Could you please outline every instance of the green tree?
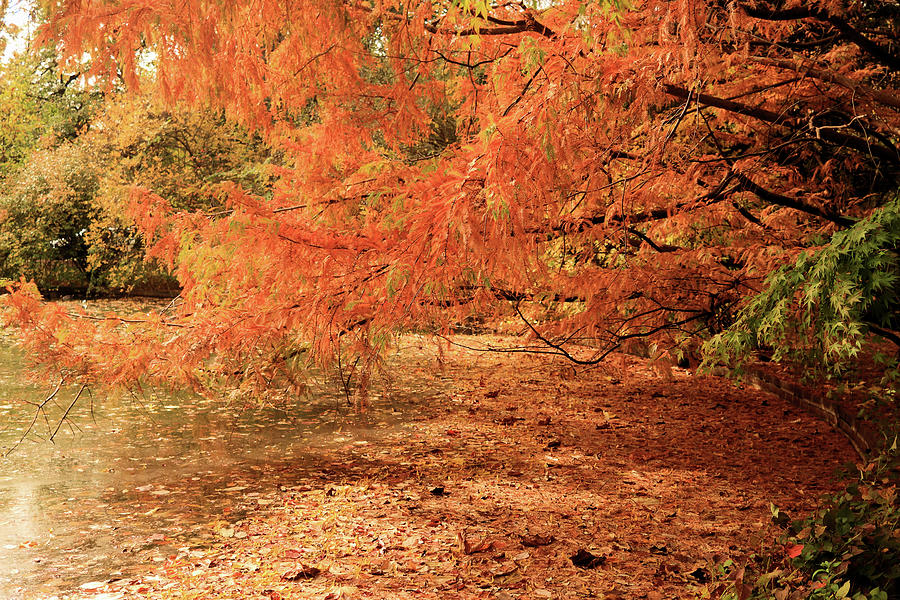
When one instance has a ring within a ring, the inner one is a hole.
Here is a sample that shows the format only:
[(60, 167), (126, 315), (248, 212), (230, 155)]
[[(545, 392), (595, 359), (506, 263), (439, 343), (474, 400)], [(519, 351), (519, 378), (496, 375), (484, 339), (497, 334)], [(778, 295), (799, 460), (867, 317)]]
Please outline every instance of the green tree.
[(847, 362), (858, 357), (872, 332), (900, 346), (900, 255), (900, 200), (894, 199), (844, 230), (836, 232), (823, 244), (800, 253), (794, 262), (779, 269), (767, 277), (764, 291), (751, 298), (730, 327), (707, 342), (707, 361), (725, 360), (738, 366), (760, 348), (771, 351), (776, 361), (792, 360), (825, 367), (832, 372), (840, 371)]
[(95, 204), (98, 210), (86, 233), (89, 266), (95, 285), (109, 289), (147, 289), (159, 287), (172, 291), (178, 284), (159, 262), (145, 260), (145, 244), (129, 213), (132, 196), (136, 190), (148, 191), (166, 198), (175, 209), (211, 213), (224, 211), (224, 187), (234, 184), (263, 196), (272, 194), (270, 167), (277, 158), (260, 138), (229, 122), (217, 112), (166, 109), (146, 96), (134, 98), (115, 96), (109, 99), (94, 121), (90, 131), (79, 140), (100, 178)]
[(74, 289), (90, 293), (118, 290), (174, 291), (178, 283), (159, 262), (144, 260), (145, 246), (128, 212), (133, 189), (140, 188), (167, 198), (179, 210), (214, 212), (224, 209), (222, 186), (229, 181), (259, 195), (271, 194), (268, 166), (274, 156), (260, 138), (228, 122), (220, 111), (163, 108), (149, 96), (128, 97), (111, 92), (86, 91), (78, 72), (63, 75), (49, 50), (16, 56), (0, 70), (0, 216), (0, 275), (8, 280), (33, 277), (43, 290)]
[(74, 144), (64, 144), (56, 148), (35, 151), (8, 181), (0, 198), (0, 274), (9, 279), (24, 277), (35, 280), (43, 289), (80, 288), (88, 278), (87, 243), (85, 234), (98, 213), (93, 201), (100, 183), (97, 173), (85, 159), (83, 152)]
[(102, 102), (103, 94), (95, 90), (86, 90), (80, 72), (67, 73), (60, 70), (53, 53), (49, 48), (35, 53), (18, 53), (7, 63), (0, 66), (0, 178), (7, 176), (28, 157), (31, 151), (39, 147), (49, 148), (75, 139), (88, 128), (92, 117)]

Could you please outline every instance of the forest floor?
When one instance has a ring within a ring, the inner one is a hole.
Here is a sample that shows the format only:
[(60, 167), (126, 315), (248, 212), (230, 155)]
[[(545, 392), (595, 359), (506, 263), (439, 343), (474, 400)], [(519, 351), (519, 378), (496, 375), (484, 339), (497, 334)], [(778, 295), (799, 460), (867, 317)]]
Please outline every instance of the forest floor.
[(836, 468), (856, 458), (847, 442), (826, 424), (773, 396), (714, 377), (698, 377), (677, 369), (662, 376), (641, 359), (619, 356), (604, 367), (585, 369), (547, 357), (476, 352), (460, 348), (448, 350), (437, 367), (423, 341), (408, 337), (399, 385), (407, 378), (430, 378), (439, 392), (408, 421), (365, 439), (353, 439), (286, 473), (283, 486), (249, 497), (241, 518), (216, 524), (217, 542), (209, 548), (184, 548), (144, 580), (112, 582), (89, 592), (95, 598), (409, 599), (689, 598), (699, 596), (720, 560), (743, 557), (774, 537), (769, 502), (798, 517), (816, 507), (821, 495), (836, 488)]

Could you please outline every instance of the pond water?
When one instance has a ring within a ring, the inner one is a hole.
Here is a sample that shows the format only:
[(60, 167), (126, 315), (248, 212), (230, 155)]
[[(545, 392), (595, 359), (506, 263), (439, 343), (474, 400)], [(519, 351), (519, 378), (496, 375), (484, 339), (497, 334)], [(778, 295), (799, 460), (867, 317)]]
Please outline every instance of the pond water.
[(146, 394), (140, 397), (107, 398), (82, 396), (51, 444), (48, 438), (76, 390), (62, 389), (48, 421), (39, 418), (31, 432), (19, 443), (35, 412), (26, 402), (41, 402), (52, 390), (22, 383), (23, 358), (7, 344), (0, 348), (0, 598), (44, 598), (89, 588), (92, 582), (141, 576), (180, 548), (210, 545), (216, 535), (211, 523), (238, 521), (249, 499), (264, 507), (282, 486), (298, 484), (289, 477), (293, 466), (315, 464), (316, 451), (335, 445), (365, 444), (366, 437), (383, 434), (412, 416), (416, 400), (435, 392), (403, 385), (407, 397), (376, 398), (365, 413), (349, 409), (343, 395), (324, 389), (289, 406), (262, 408), (205, 399), (186, 394)]

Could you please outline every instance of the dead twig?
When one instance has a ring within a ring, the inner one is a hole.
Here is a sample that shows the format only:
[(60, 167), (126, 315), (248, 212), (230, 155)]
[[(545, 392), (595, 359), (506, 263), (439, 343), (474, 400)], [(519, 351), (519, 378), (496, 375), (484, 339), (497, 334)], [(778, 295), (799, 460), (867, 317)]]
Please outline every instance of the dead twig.
[(44, 415), (46, 420), (46, 415), (44, 410), (46, 405), (54, 399), (60, 390), (64, 382), (64, 378), (61, 378), (53, 391), (41, 402), (37, 406), (31, 422), (25, 430), (20, 439), (5, 453), (5, 457), (11, 454), (24, 440), (33, 429), (39, 416)]
[(68, 407), (60, 418), (54, 431), (49, 440), (53, 443), (54, 438), (58, 432), (62, 425), (67, 419), (69, 413), (75, 405), (79, 399), (86, 388), (87, 384), (82, 384), (79, 390)]

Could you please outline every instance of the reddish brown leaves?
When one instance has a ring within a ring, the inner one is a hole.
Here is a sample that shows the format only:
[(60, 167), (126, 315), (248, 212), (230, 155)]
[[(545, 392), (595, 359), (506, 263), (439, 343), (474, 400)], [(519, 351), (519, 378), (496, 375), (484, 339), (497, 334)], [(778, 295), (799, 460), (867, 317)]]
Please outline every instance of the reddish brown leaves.
[(289, 581), (294, 582), (308, 580), (317, 577), (322, 571), (318, 567), (303, 565), (301, 565), (296, 568), (288, 571), (282, 574), (281, 579), (285, 581)]
[(553, 543), (556, 539), (552, 536), (532, 535), (521, 535), (522, 546), (527, 547), (540, 547), (547, 546)]
[(595, 555), (584, 549), (580, 549), (570, 557), (572, 564), (577, 567), (585, 569), (591, 569), (596, 568), (602, 565), (606, 562), (606, 557), (601, 555)]
[[(587, 340), (593, 350), (577, 360), (598, 361), (614, 350), (650, 352), (658, 371), (666, 374), (682, 350), (693, 352), (696, 338), (727, 324), (745, 296), (758, 290), (764, 276), (825, 234), (872, 209), (896, 173), (900, 159), (891, 146), (900, 125), (879, 48), (893, 40), (895, 24), (838, 1), (830, 13), (851, 15), (847, 30), (832, 31), (811, 13), (785, 21), (717, 2), (675, 3), (651, 0), (611, 15), (606, 4), (564, 0), (539, 11), (514, 2), (468, 11), (465, 3), (230, 2), (121, 0), (112, 11), (105, 2), (67, 0), (56, 4), (41, 37), (76, 62), (89, 55), (94, 75), (137, 82), (135, 48), (157, 57), (155, 84), (170, 101), (213, 107), (261, 132), (284, 161), (272, 172), (278, 180), (257, 196), (235, 186), (221, 188), (230, 212), (217, 216), (166, 211), (164, 199), (138, 195), (133, 214), (159, 257), (172, 260), (184, 292), (174, 318), (182, 327), (177, 333), (155, 323), (135, 324), (126, 343), (115, 344), (110, 330), (69, 328), (70, 337), (41, 358), (84, 364), (93, 378), (114, 383), (148, 378), (203, 386), (230, 380), (248, 393), (274, 387), (301, 388), (308, 368), (351, 365), (365, 383), (397, 331), (426, 330), (440, 334), (494, 317), (539, 344), (519, 349), (540, 349), (574, 358), (573, 343)], [(45, 330), (69, 327), (47, 314), (30, 313)], [(107, 358), (128, 347), (134, 352), (125, 368)], [(844, 34), (864, 25), (871, 44)]]
[(490, 540), (486, 537), (477, 542), (473, 542), (468, 539), (465, 531), (456, 533), (459, 545), (459, 550), (462, 555), (472, 555), (478, 553), (490, 551), (494, 546), (494, 541)]

